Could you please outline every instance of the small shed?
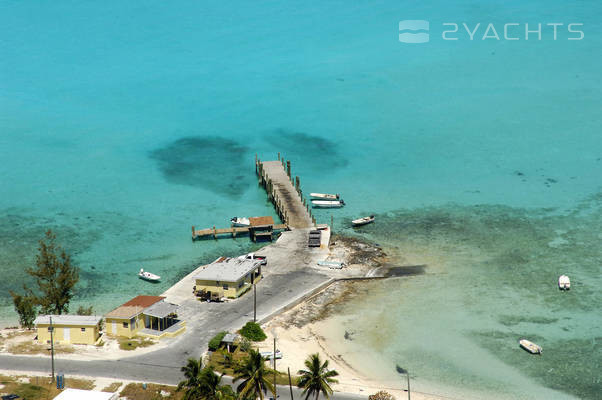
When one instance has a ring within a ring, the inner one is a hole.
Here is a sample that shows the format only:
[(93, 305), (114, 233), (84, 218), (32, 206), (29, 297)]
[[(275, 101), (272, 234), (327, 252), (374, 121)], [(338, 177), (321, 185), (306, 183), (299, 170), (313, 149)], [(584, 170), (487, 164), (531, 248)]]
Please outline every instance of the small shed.
[(233, 345), (238, 339), (238, 335), (233, 333), (227, 333), (223, 338), (221, 342), (221, 343), (226, 345), (227, 347), (228, 352), (232, 351), (231, 350), (231, 345)]
[(50, 343), (51, 337), (51, 329), (53, 334), (52, 338), (55, 343), (74, 344), (94, 344), (100, 336), (100, 323), (103, 317), (99, 316), (63, 315), (40, 315), (34, 321), (37, 331), (38, 342), (43, 343)]

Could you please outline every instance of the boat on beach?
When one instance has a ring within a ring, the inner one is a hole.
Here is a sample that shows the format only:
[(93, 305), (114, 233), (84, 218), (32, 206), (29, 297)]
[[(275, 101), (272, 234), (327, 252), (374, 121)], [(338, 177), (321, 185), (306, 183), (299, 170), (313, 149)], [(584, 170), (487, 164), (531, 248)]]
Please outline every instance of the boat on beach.
[(313, 199), (332, 200), (338, 200), (339, 198), (339, 194), (332, 194), (314, 193), (310, 193), (310, 197)]
[(570, 280), (568, 276), (566, 275), (561, 275), (558, 279), (558, 285), (560, 290), (570, 290)]
[(232, 226), (237, 227), (246, 227), (250, 226), (250, 222), (249, 218), (243, 217), (234, 217), (230, 219)]
[(522, 339), (518, 341), (520, 346), (521, 347), (525, 350), (533, 354), (542, 354), (542, 347), (526, 339)]
[(327, 267), (331, 269), (342, 269), (344, 265), (344, 263), (343, 262), (333, 261), (328, 261), (324, 260), (322, 261), (318, 261), (317, 264), (319, 266), (323, 266)]
[(143, 271), (145, 270), (141, 268), (139, 273), (138, 274), (139, 278), (144, 280), (152, 282), (156, 282), (160, 281), (160, 276), (154, 274), (147, 271)]
[(339, 208), (344, 207), (345, 203), (342, 199), (340, 200), (331, 201), (327, 200), (311, 200), (312, 206), (312, 207), (317, 208)]
[(375, 221), (375, 216), (373, 215), (371, 215), (369, 216), (353, 220), (352, 221), (352, 225), (355, 227), (362, 226), (371, 223)]

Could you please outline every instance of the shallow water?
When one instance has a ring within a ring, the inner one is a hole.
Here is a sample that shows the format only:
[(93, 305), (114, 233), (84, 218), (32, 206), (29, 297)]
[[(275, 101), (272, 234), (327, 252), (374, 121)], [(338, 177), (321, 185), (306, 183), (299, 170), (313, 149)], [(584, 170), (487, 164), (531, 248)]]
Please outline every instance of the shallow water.
[[(409, 291), (414, 302), (396, 302), (417, 329), (414, 336), (440, 331), (439, 324), (464, 327), (456, 336), (465, 348), (477, 342), (491, 365), (519, 363), (513, 333), (540, 337), (545, 349), (569, 343), (564, 352), (595, 338), (592, 315), (599, 311), (599, 193), (602, 162), (600, 40), (601, 3), (592, 0), (569, 5), (562, 1), (493, 3), (428, 1), (417, 3), (381, 1), (289, 4), (239, 2), (222, 4), (148, 2), (144, 7), (120, 2), (51, 5), (11, 2), (0, 4), (0, 9), (0, 105), (0, 272), (0, 324), (16, 323), (8, 292), (27, 280), (24, 268), (33, 262), (37, 240), (51, 227), (83, 270), (74, 305), (92, 305), (102, 313), (138, 294), (159, 294), (195, 266), (221, 255), (237, 255), (253, 248), (247, 239), (190, 242), (190, 227), (226, 226), (232, 216), (276, 215), (254, 178), (253, 156), (275, 160), (278, 152), (292, 161), (293, 174), (300, 176), (303, 192), (340, 192), (348, 204), (342, 211), (315, 210), (318, 223), (334, 219), (336, 231), (350, 232), (349, 219), (376, 212), (378, 223), (358, 231), (390, 247), (416, 265), (427, 264), (426, 274), (389, 281), (386, 292)], [(547, 30), (542, 40), (441, 40), (442, 22), (502, 25), (506, 22), (584, 22), (585, 40), (567, 41), (564, 29), (554, 41)], [(467, 352), (461, 367), (452, 367), (456, 355), (441, 352), (421, 359), (420, 377), (456, 387), (466, 382), (496, 391), (496, 384), (467, 367), (482, 355)], [(525, 375), (551, 388), (562, 378), (577, 382), (573, 391), (587, 398), (599, 382), (589, 372), (599, 370), (599, 364), (582, 363), (583, 381), (558, 366), (546, 375), (537, 368), (558, 353), (546, 351), (542, 363), (507, 376), (516, 383)], [(431, 20), (431, 41), (423, 46), (399, 43), (398, 21), (412, 18)], [(560, 297), (553, 287), (557, 274), (568, 271), (575, 280), (575, 290)], [(152, 285), (135, 278), (140, 267), (163, 276), (162, 284)], [(390, 354), (410, 355), (410, 348), (390, 342)], [(594, 352), (578, 355), (588, 362), (600, 352), (595, 342)], [(386, 316), (391, 329), (400, 329), (396, 317)], [(500, 309), (515, 306), (520, 312)]]

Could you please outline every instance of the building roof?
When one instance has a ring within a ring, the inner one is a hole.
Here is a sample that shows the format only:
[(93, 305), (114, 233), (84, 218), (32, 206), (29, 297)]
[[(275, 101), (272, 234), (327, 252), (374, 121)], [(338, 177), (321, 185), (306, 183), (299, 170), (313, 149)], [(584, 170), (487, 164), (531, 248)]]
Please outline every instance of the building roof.
[(34, 325), (45, 324), (50, 324), (50, 317), (52, 317), (52, 321), (53, 325), (60, 325), (83, 326), (94, 326), (98, 324), (102, 318), (102, 316), (94, 316), (72, 315), (39, 315), (34, 321)]
[(224, 343), (233, 343), (237, 340), (238, 336), (237, 334), (231, 333), (227, 333), (223, 338), (221, 342)]
[(242, 256), (237, 258), (221, 258), (206, 266), (194, 276), (194, 279), (214, 281), (233, 282), (237, 282), (251, 272), (258, 268), (263, 261), (259, 259), (246, 259)]
[(165, 297), (159, 296), (154, 296), (140, 295), (123, 304), (122, 306), (136, 306), (145, 308), (150, 306), (164, 299), (165, 299)]
[(106, 314), (105, 317), (108, 318), (129, 319), (135, 316), (143, 311), (147, 308), (165, 299), (165, 297), (157, 296), (153, 296), (139, 295)]
[(253, 226), (274, 225), (274, 221), (272, 217), (270, 216), (265, 216), (261, 217), (250, 217), (249, 220), (251, 226)]
[(112, 393), (96, 391), (75, 389), (67, 388), (62, 391), (54, 400), (83, 400), (81, 399), (90, 400), (114, 400), (118, 399), (118, 393)]
[(158, 318), (163, 318), (175, 313), (178, 309), (178, 305), (167, 302), (158, 302), (143, 310), (143, 314)]

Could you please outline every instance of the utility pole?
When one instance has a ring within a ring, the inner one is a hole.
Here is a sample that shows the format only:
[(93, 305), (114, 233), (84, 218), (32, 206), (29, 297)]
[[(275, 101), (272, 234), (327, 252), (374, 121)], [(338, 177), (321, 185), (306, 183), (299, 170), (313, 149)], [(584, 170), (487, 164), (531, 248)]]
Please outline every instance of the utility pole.
[(50, 324), (51, 345), (51, 360), (52, 380), (53, 384), (55, 380), (54, 367), (54, 351), (53, 334), (54, 328), (52, 322), (52, 318), (53, 317), (49, 316)]
[(407, 378), (408, 394), (408, 400), (410, 400), (410, 380), (409, 371), (406, 371)]
[(276, 376), (277, 372), (276, 371), (276, 336), (274, 333), (274, 337), (273, 342), (274, 343), (273, 350), (273, 356), (274, 376), (274, 400), (278, 399), (277, 398)]
[(253, 283), (254, 302), (254, 317), (253, 322), (256, 322), (256, 285), (257, 284)]
[(290, 371), (290, 367), (286, 368), (288, 369), (289, 387), (290, 391), (291, 400), (294, 400), (292, 388), (292, 384)]

